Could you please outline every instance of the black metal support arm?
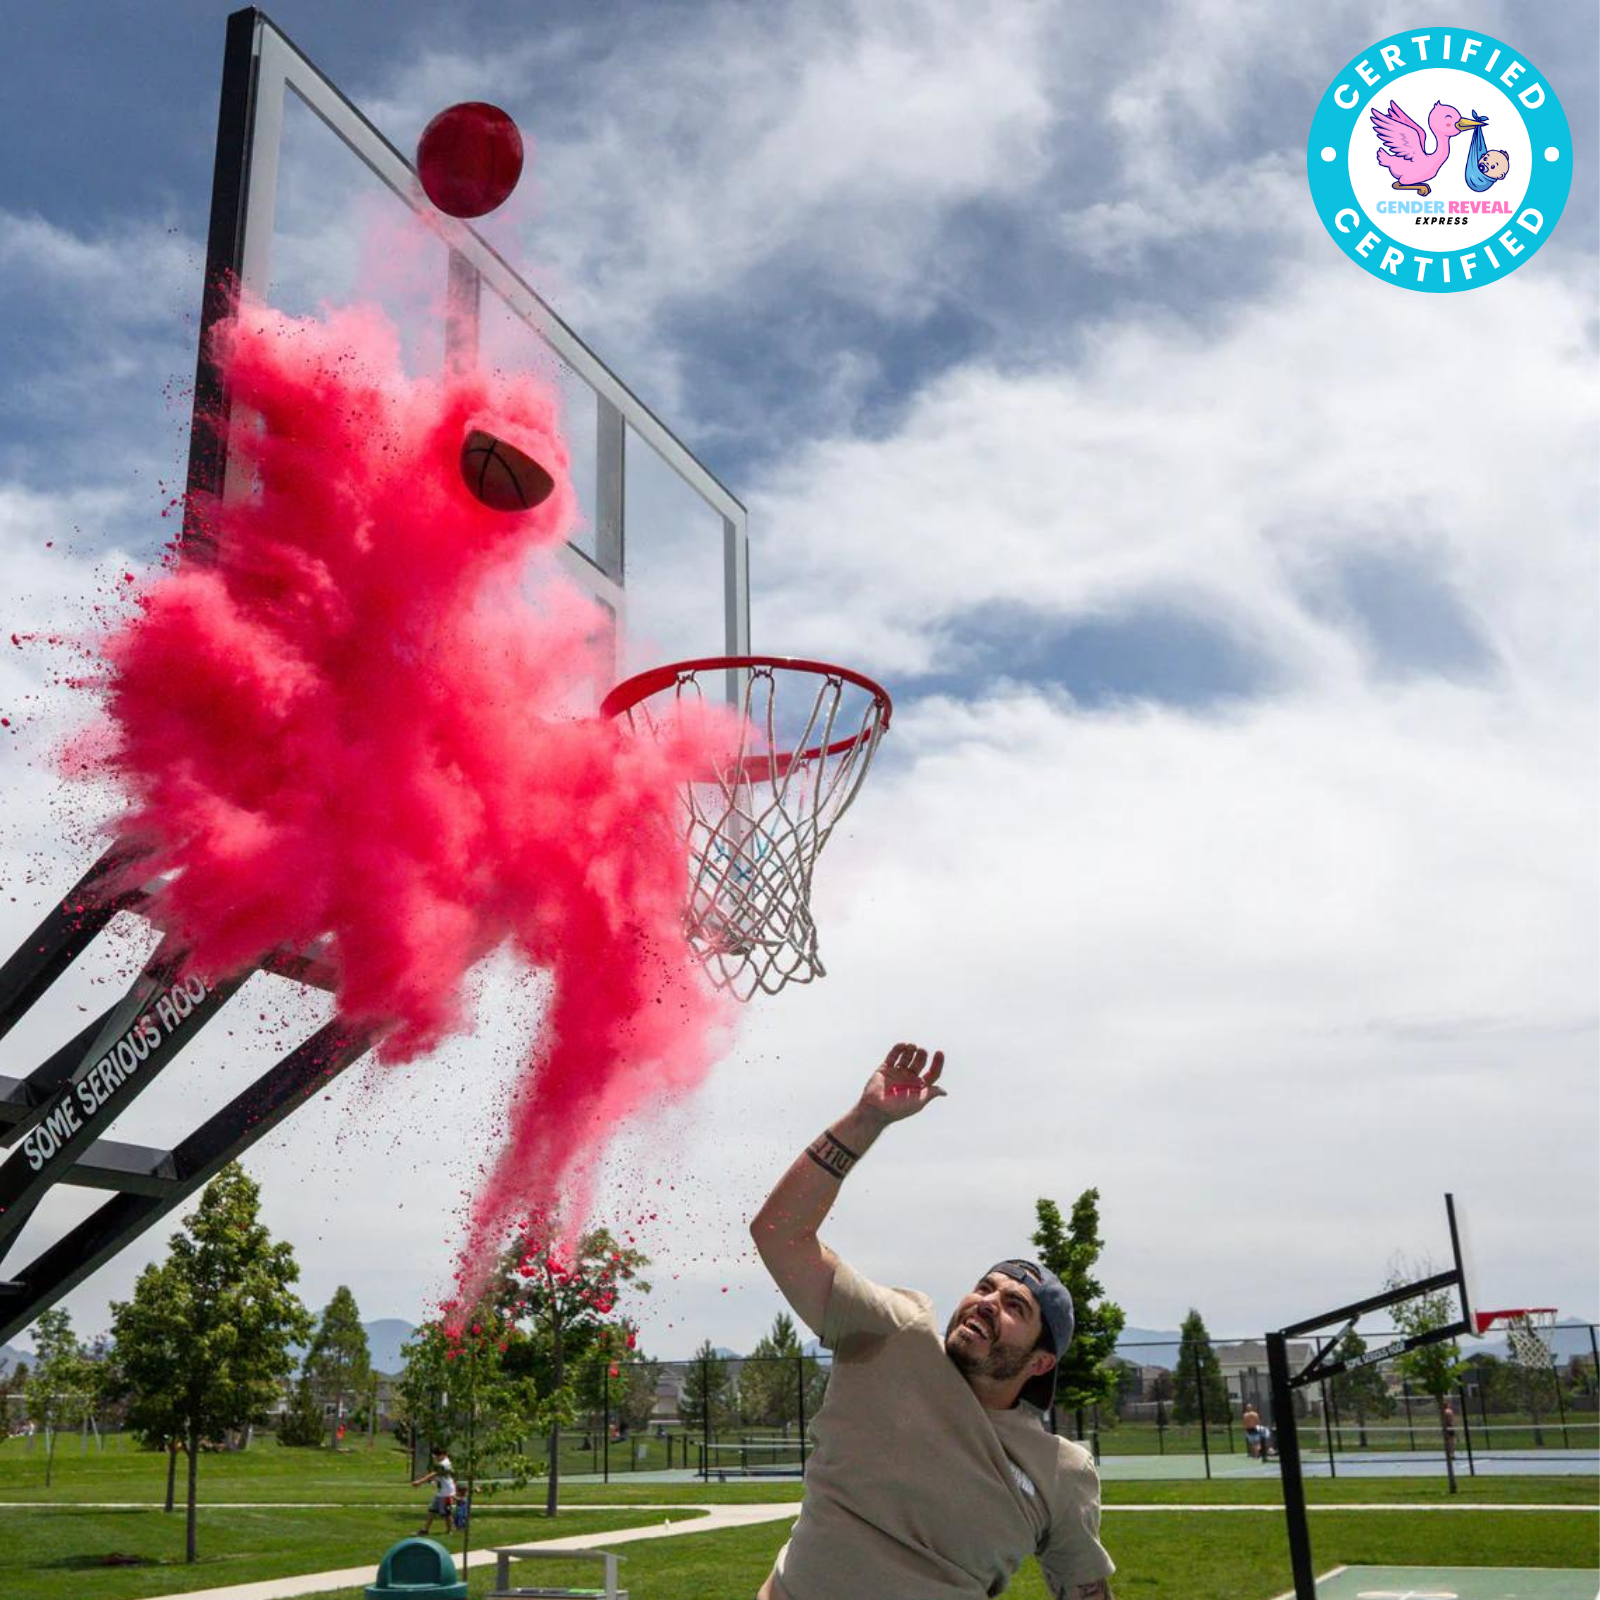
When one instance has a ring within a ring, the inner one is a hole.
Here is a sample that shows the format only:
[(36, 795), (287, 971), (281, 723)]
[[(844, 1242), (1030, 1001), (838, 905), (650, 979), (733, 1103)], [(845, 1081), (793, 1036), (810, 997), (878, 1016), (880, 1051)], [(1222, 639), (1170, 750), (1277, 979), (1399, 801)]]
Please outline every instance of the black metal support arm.
[[(134, 1171), (120, 1192), (43, 1252), (13, 1278), (0, 1284), (0, 1342), (10, 1339), (151, 1225), (170, 1212), (371, 1048), (374, 1039), (329, 1022), (168, 1152), (142, 1152), (144, 1156), (157, 1155), (163, 1171)], [(85, 1183), (113, 1177), (112, 1163), (104, 1158)]]

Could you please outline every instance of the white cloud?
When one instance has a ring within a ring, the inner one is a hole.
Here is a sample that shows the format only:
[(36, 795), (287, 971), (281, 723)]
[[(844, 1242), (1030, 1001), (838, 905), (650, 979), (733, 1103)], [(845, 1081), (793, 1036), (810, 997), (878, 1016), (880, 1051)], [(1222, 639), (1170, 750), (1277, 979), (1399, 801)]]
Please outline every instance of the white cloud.
[[(797, 302), (816, 286), (887, 315), (914, 314), (948, 273), (932, 245), (955, 209), (971, 201), (1025, 193), (1046, 169), (1053, 112), (1049, 83), (1060, 62), (1048, 45), (1059, 20), (1052, 7), (1029, 0), (954, 9), (927, 0), (890, 6), (828, 1), (771, 8), (716, 5), (680, 13), (672, 30), (638, 29), (584, 59), (582, 98), (543, 93), (553, 63), (578, 48), (569, 35), (512, 44), (474, 89), (481, 98), (487, 81), (532, 137), (535, 150), (523, 191), (484, 230), (509, 242), (529, 278), (634, 386), (680, 419), (697, 404), (679, 389), (676, 353), (662, 346), (654, 326), (671, 307), (697, 308), (790, 284)], [(385, 126), (418, 128), (466, 80), (455, 58), (430, 57), (424, 70), (406, 70), (373, 108)]]
[(85, 315), (96, 302), (104, 309), (95, 325), (166, 324), (172, 315), (174, 295), (181, 290), (198, 294), (197, 261), (192, 242), (171, 227), (143, 221), (86, 237), (40, 216), (0, 211), (0, 273), (25, 283), (30, 293), (44, 299), (83, 300)]
[[(1509, 668), (1539, 684), (1580, 689), (1595, 643), (1586, 508), (1593, 508), (1594, 477), (1587, 450), (1598, 412), (1586, 278), (1530, 272), (1486, 296), (1412, 297), (1368, 282), (1338, 260), (1293, 274), (1276, 294), (1251, 300), (1211, 333), (1148, 315), (1100, 326), (1081, 365), (1014, 373), (975, 363), (950, 371), (922, 392), (890, 438), (821, 438), (787, 459), (753, 495), (767, 634), (794, 651), (852, 651), (887, 673), (930, 671), (945, 630), (976, 605), (1002, 600), (1070, 618), (1177, 600), (1272, 653), (1297, 675), (1338, 680), (1358, 667), (1352, 639), (1337, 636), (1295, 596), (1303, 565), (1348, 549), (1427, 545), (1442, 584), (1455, 588)], [(1429, 356), (1422, 365), (1398, 357), (1423, 340)]]

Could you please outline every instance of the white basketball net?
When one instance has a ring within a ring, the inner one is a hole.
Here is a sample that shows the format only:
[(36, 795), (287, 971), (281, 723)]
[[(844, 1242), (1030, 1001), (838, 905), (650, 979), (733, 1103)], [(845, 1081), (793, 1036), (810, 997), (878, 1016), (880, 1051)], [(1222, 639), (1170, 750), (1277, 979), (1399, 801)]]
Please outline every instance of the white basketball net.
[(1556, 1311), (1529, 1311), (1509, 1318), (1505, 1324), (1509, 1358), (1514, 1364), (1526, 1368), (1548, 1369), (1552, 1359), (1551, 1335), (1555, 1324)]
[[(686, 935), (700, 956), (713, 983), (741, 1000), (825, 975), (810, 907), (814, 863), (831, 832), (860, 789), (886, 726), (888, 701), (839, 676), (793, 665), (765, 664), (746, 667), (739, 742), (712, 777), (685, 785), (685, 831), (690, 863), (690, 882), (684, 917)], [(622, 713), (636, 731), (652, 731), (680, 702), (705, 698), (696, 669), (681, 670), (672, 684)], [(780, 727), (777, 699), (783, 682), (788, 700)], [(716, 678), (722, 669), (698, 669)], [(803, 694), (814, 696), (806, 711)]]

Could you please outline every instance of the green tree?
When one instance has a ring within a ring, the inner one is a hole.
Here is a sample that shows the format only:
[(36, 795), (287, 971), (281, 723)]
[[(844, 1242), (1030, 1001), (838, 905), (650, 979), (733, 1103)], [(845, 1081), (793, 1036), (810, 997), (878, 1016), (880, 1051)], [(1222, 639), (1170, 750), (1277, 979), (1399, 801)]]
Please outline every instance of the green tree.
[(804, 1357), (794, 1320), (785, 1312), (779, 1312), (770, 1331), (761, 1338), (741, 1368), (738, 1380), (737, 1403), (740, 1418), (747, 1422), (782, 1429), (785, 1433), (800, 1420), (803, 1404), (807, 1420), (814, 1416), (820, 1393), (821, 1367), (814, 1357)]
[(24, 1390), (28, 1416), (46, 1435), (46, 1487), (52, 1483), (55, 1436), (63, 1426), (84, 1425), (93, 1404), (96, 1379), (84, 1348), (73, 1333), (69, 1313), (60, 1307), (43, 1311), (33, 1326), (36, 1360)]
[(369, 1347), (355, 1299), (347, 1287), (339, 1286), (322, 1314), (305, 1358), (304, 1375), (322, 1407), (331, 1409), (329, 1428), (329, 1448), (337, 1447), (348, 1398), (355, 1399), (365, 1391), (371, 1376)]
[(570, 1246), (560, 1243), (550, 1228), (536, 1220), (523, 1228), (504, 1256), (494, 1299), (498, 1310), (527, 1334), (532, 1360), (529, 1372), (544, 1400), (549, 1439), (546, 1514), (554, 1517), (558, 1507), (560, 1434), (574, 1411), (569, 1363), (579, 1359), (609, 1325), (624, 1288), (648, 1294), (650, 1285), (638, 1276), (649, 1260), (635, 1248), (619, 1244), (605, 1228), (589, 1230)]
[(1174, 1423), (1179, 1426), (1191, 1425), (1204, 1416), (1208, 1422), (1221, 1422), (1229, 1415), (1230, 1405), (1226, 1383), (1202, 1317), (1197, 1309), (1191, 1307), (1181, 1326), (1177, 1365), (1172, 1377), (1173, 1391), (1172, 1414)]
[(322, 1443), (324, 1428), (324, 1408), (309, 1379), (303, 1376), (292, 1385), (289, 1394), (289, 1402), (280, 1419), (278, 1430), (278, 1441), (281, 1446), (293, 1448), (314, 1448)]
[(0, 1369), (0, 1428), (9, 1434), (14, 1414), (18, 1408), (25, 1406), (24, 1386), (27, 1374), (26, 1363), (19, 1362), (8, 1369)]
[(1461, 1386), (1478, 1391), (1482, 1410), (1488, 1414), (1498, 1415), (1514, 1411), (1519, 1403), (1520, 1391), (1514, 1368), (1507, 1362), (1485, 1352), (1475, 1352), (1462, 1362), (1459, 1372)]
[[(1461, 1374), (1460, 1349), (1454, 1338), (1434, 1340), (1396, 1357), (1396, 1366), (1406, 1383), (1434, 1399), (1443, 1440), (1447, 1479), (1451, 1494), (1458, 1492), (1454, 1466), (1451, 1429), (1447, 1426), (1446, 1407)], [(1457, 1321), (1455, 1294), (1448, 1288), (1413, 1296), (1389, 1308), (1396, 1329), (1408, 1337), (1429, 1335)], [(1385, 1288), (1392, 1291), (1434, 1275), (1435, 1270), (1428, 1260), (1413, 1264), (1398, 1256), (1392, 1261)]]
[(647, 1432), (654, 1416), (662, 1370), (660, 1363), (649, 1359), (640, 1352), (638, 1358), (628, 1362), (624, 1369), (624, 1385), (620, 1403), (620, 1414), (630, 1434), (638, 1435)]
[(183, 1426), (183, 1396), (186, 1383), (186, 1354), (183, 1343), (182, 1288), (168, 1264), (151, 1263), (139, 1274), (131, 1300), (112, 1304), (117, 1393), (126, 1399), (128, 1424), (147, 1447), (164, 1449), (168, 1458), (164, 1511), (174, 1510), (176, 1462)]
[(699, 1434), (709, 1431), (713, 1438), (734, 1419), (736, 1400), (734, 1380), (727, 1361), (719, 1356), (708, 1338), (697, 1350), (687, 1371), (679, 1403), (679, 1416), (685, 1427)]
[(454, 1403), (454, 1371), (447, 1357), (451, 1347), (448, 1332), (442, 1319), (434, 1318), (417, 1327), (401, 1349), (402, 1368), (396, 1384), (396, 1397), (412, 1450), (413, 1474), (421, 1475), (431, 1446), (451, 1449), (460, 1419)]
[[(186, 1561), (197, 1560), (197, 1502), (199, 1455), (202, 1443), (263, 1420), (295, 1363), (293, 1347), (310, 1336), (311, 1320), (291, 1287), (300, 1273), (290, 1244), (274, 1240), (259, 1219), (259, 1186), (236, 1164), (230, 1164), (207, 1186), (195, 1211), (171, 1238), (168, 1258), (143, 1315), (123, 1321), (124, 1306), (112, 1307), (119, 1326), (118, 1347), (135, 1396), (140, 1391), (143, 1353), (136, 1347), (142, 1338), (152, 1341), (152, 1389), (157, 1407), (166, 1409), (188, 1453)], [(166, 1389), (174, 1363), (178, 1374), (172, 1390)]]
[[(1391, 1415), (1395, 1408), (1380, 1366), (1376, 1364), (1349, 1369), (1337, 1375), (1331, 1382), (1332, 1397), (1339, 1414), (1352, 1416), (1357, 1424), (1360, 1448), (1368, 1448), (1366, 1429), (1368, 1419)], [(1359, 1360), (1367, 1351), (1366, 1341), (1352, 1328), (1345, 1335), (1337, 1348), (1337, 1356), (1345, 1361)]]
[(1072, 1344), (1057, 1362), (1056, 1399), (1075, 1409), (1078, 1437), (1084, 1437), (1084, 1408), (1115, 1397), (1117, 1380), (1109, 1364), (1126, 1320), (1123, 1308), (1107, 1298), (1093, 1271), (1104, 1245), (1099, 1233), (1098, 1188), (1089, 1188), (1074, 1202), (1069, 1222), (1064, 1227), (1058, 1205), (1044, 1197), (1036, 1202), (1037, 1228), (1032, 1238), (1041, 1262), (1060, 1278), (1072, 1297), (1075, 1314), (1075, 1332)]
[(653, 1413), (661, 1367), (638, 1350), (636, 1327), (626, 1318), (613, 1325), (601, 1328), (579, 1362), (580, 1375), (574, 1383), (579, 1399), (589, 1412), (589, 1427), (601, 1429), (607, 1416), (620, 1433), (635, 1434), (647, 1429)]
[(396, 1389), (417, 1453), (436, 1445), (449, 1450), (469, 1496), (523, 1486), (538, 1468), (524, 1448), (528, 1436), (550, 1428), (554, 1408), (570, 1402), (567, 1394), (541, 1399), (525, 1358), (526, 1334), (487, 1300), (465, 1314), (454, 1303), (441, 1307), (441, 1315), (418, 1328), (403, 1349), (404, 1366)]

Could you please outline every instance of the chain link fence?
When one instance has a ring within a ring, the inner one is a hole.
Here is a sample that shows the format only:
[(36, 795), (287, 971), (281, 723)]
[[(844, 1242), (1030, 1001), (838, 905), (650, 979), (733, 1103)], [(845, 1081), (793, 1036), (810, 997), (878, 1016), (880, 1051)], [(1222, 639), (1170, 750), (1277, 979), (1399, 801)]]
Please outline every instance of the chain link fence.
[[(1462, 1360), (1447, 1396), (1420, 1393), (1396, 1360), (1377, 1362), (1295, 1394), (1296, 1420), (1303, 1457), (1332, 1473), (1364, 1463), (1395, 1470), (1452, 1457), (1469, 1474), (1488, 1462), (1535, 1463), (1544, 1469), (1594, 1470), (1600, 1443), (1596, 1372), (1600, 1364), (1600, 1336), (1594, 1326), (1566, 1324), (1548, 1365), (1529, 1367), (1510, 1361), (1501, 1342), (1463, 1341)], [(826, 1392), (831, 1357), (822, 1354), (748, 1359), (720, 1353), (687, 1361), (620, 1362), (605, 1389), (585, 1400), (577, 1423), (561, 1435), (560, 1474), (610, 1478), (646, 1472), (724, 1481), (801, 1476), (812, 1444), (812, 1426)], [(1144, 1477), (1209, 1475), (1273, 1465), (1271, 1398), (1263, 1339), (1123, 1343), (1110, 1364), (1115, 1386), (1110, 1398), (1082, 1408), (1059, 1402), (1055, 1416), (1056, 1432), (1082, 1442), (1104, 1466)], [(1253, 1411), (1267, 1433), (1265, 1452), (1247, 1435)], [(1308, 1341), (1291, 1347), (1291, 1360), (1309, 1361), (1314, 1349)], [(1378, 1349), (1391, 1336), (1373, 1333), (1369, 1345)]]
[[(1526, 1366), (1510, 1359), (1503, 1340), (1461, 1341), (1461, 1358), (1447, 1392), (1437, 1396), (1418, 1389), (1400, 1359), (1381, 1360), (1294, 1393), (1295, 1417), (1302, 1455), (1336, 1475), (1342, 1465), (1398, 1466), (1408, 1458), (1453, 1459), (1471, 1473), (1480, 1461), (1558, 1464), (1563, 1454), (1592, 1471), (1600, 1441), (1596, 1372), (1600, 1364), (1600, 1336), (1593, 1325), (1566, 1324), (1558, 1332), (1558, 1344), (1543, 1365)], [(1100, 1458), (1142, 1455), (1203, 1456), (1208, 1474), (1214, 1457), (1272, 1460), (1271, 1434), (1275, 1426), (1263, 1339), (1219, 1339), (1185, 1345), (1177, 1341), (1120, 1345), (1113, 1366), (1117, 1381), (1115, 1397), (1058, 1431), (1083, 1439)], [(1316, 1351), (1310, 1341), (1289, 1344), (1290, 1365), (1304, 1367)], [(1268, 1434), (1265, 1450), (1247, 1435), (1246, 1418), (1254, 1411)], [(1400, 1335), (1374, 1332), (1365, 1342), (1377, 1349)]]

